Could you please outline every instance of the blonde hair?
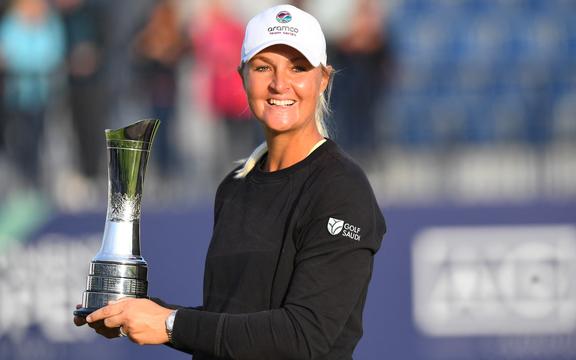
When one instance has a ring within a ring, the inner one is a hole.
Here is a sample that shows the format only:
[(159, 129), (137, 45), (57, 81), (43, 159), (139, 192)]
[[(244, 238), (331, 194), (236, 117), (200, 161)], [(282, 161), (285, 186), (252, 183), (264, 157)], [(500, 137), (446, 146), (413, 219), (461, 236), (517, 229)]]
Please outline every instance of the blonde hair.
[[(329, 76), (327, 88), (320, 95), (317, 102), (314, 117), (315, 115), (315, 123), (318, 131), (323, 138), (330, 138), (330, 132), (326, 122), (326, 119), (330, 112), (329, 105), (330, 97), (332, 88), (333, 70), (320, 64), (323, 73)], [(239, 161), (237, 162), (243, 165), (236, 171), (234, 178), (238, 179), (245, 178), (256, 165), (261, 158), (265, 155), (268, 150), (267, 144), (265, 141), (257, 146), (253, 151), (248, 158)], [(240, 69), (241, 71), (244, 65), (242, 64)]]

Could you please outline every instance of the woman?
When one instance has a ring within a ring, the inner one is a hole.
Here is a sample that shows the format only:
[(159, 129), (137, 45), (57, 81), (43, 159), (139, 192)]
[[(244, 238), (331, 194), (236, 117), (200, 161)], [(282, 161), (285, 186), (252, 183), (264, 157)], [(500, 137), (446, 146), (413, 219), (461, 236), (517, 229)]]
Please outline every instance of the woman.
[[(362, 313), (372, 269), (372, 262), (385, 230), (384, 221), (365, 175), (327, 136), (322, 116), (326, 108), (325, 94), (333, 70), (327, 65), (324, 36), (315, 18), (293, 6), (281, 5), (267, 10), (254, 17), (247, 25), (239, 71), (242, 78), (251, 110), (265, 130), (266, 143), (257, 148), (244, 164), (224, 179), (216, 194), (214, 231), (206, 261), (203, 307), (199, 308), (183, 308), (145, 299), (122, 299), (92, 313), (87, 320), (98, 332), (108, 337), (127, 336), (138, 344), (169, 344), (178, 349), (192, 353), (195, 359), (351, 359), (354, 348), (362, 334)], [(81, 325), (83, 320), (76, 318), (76, 324)]]

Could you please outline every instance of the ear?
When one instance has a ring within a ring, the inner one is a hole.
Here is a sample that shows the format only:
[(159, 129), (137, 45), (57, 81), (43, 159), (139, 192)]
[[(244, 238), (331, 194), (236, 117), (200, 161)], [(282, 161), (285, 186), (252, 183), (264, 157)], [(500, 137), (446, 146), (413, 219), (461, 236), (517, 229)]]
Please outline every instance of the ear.
[(322, 69), (322, 77), (320, 89), (322, 91), (319, 93), (323, 93), (326, 89), (328, 85), (330, 82), (333, 72), (333, 67), (329, 65), (325, 67), (320, 68)]
[(246, 90), (245, 79), (244, 72), (245, 64), (242, 64), (238, 66), (237, 71), (242, 80), (242, 82), (244, 90)]

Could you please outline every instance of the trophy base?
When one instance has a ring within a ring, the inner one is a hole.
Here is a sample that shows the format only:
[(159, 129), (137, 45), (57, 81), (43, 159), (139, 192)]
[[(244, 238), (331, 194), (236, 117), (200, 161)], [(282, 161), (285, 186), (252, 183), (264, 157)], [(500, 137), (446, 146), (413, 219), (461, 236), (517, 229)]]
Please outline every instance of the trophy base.
[(74, 316), (84, 318), (86, 317), (93, 312), (99, 309), (97, 308), (81, 308), (77, 309), (73, 312)]
[(74, 310), (74, 316), (85, 317), (96, 310), (108, 305), (112, 301), (116, 301), (124, 297), (137, 298), (147, 298), (147, 292), (148, 284), (146, 279), (147, 273), (147, 263), (125, 264), (113, 262), (95, 261), (91, 261), (90, 270), (87, 281), (87, 288), (82, 297), (81, 308)]

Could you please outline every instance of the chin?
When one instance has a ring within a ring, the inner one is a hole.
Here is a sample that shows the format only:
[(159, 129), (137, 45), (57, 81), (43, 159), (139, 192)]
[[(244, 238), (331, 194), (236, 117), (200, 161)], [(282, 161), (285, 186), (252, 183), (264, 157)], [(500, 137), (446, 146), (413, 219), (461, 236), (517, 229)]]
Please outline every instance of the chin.
[(280, 119), (266, 119), (263, 121), (263, 125), (269, 130), (275, 132), (285, 132), (290, 130), (294, 127), (295, 123), (294, 119), (289, 119), (284, 118)]

